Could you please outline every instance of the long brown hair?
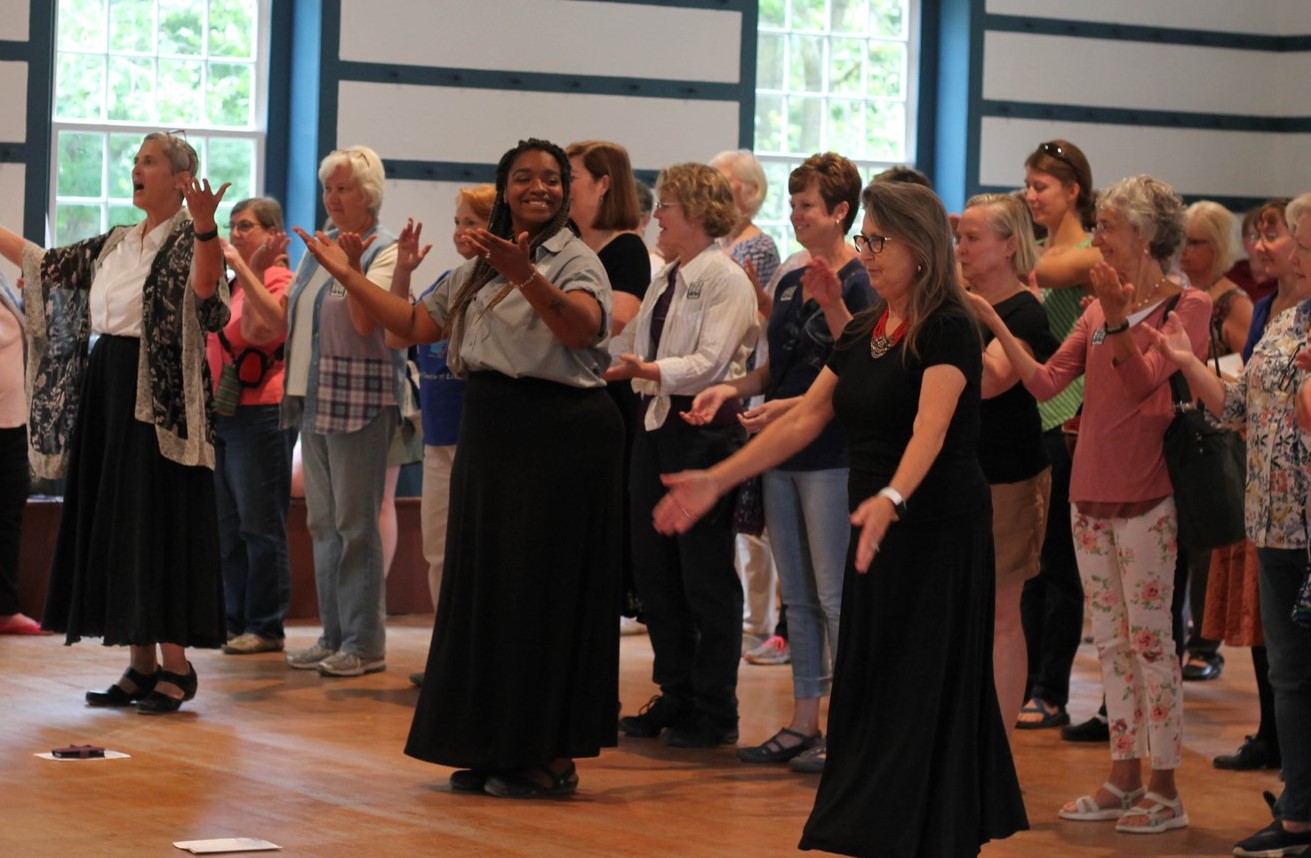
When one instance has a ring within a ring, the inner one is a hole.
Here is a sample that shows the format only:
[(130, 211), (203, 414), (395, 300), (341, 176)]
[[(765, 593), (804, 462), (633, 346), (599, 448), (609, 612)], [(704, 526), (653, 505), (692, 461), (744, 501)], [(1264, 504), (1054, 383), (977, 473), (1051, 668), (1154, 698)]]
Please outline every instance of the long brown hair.
[(1077, 184), (1079, 191), (1074, 204), (1082, 225), (1087, 230), (1092, 229), (1096, 221), (1097, 194), (1094, 190), (1091, 166), (1086, 156), (1078, 146), (1065, 139), (1055, 139), (1041, 144), (1025, 159), (1025, 166), (1052, 176), (1064, 185)]

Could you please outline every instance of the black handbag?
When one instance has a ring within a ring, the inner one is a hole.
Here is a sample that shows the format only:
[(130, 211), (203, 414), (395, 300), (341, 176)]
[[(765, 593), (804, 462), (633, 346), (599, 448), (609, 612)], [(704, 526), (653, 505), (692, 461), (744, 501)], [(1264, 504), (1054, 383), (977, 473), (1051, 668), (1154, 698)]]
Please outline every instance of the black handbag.
[[(1176, 371), (1170, 378), (1175, 417), (1167, 428), (1163, 440), (1164, 456), (1173, 487), (1178, 520), (1178, 543), (1184, 547), (1205, 550), (1240, 542), (1245, 536), (1244, 501), (1246, 482), (1246, 446), (1239, 433), (1215, 427), (1207, 422), (1201, 408), (1194, 402), (1188, 385), (1181, 371)], [(1219, 375), (1218, 356), (1215, 369)]]

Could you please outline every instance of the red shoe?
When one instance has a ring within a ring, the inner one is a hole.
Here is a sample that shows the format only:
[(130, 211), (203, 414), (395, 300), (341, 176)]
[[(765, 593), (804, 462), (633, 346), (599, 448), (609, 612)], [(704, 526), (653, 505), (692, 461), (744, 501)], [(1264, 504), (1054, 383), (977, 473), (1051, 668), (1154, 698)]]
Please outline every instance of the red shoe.
[(0, 635), (47, 635), (52, 634), (41, 628), (40, 623), (21, 613), (18, 613), (7, 617), (0, 618)]

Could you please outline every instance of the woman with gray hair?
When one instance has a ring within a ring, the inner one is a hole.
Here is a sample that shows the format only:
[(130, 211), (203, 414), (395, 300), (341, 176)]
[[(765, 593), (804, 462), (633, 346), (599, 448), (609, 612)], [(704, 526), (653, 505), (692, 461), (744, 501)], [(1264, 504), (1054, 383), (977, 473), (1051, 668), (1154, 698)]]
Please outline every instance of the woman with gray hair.
[[(1162, 437), (1174, 414), (1168, 380), (1178, 367), (1151, 348), (1150, 332), (1173, 313), (1204, 355), (1211, 301), (1202, 290), (1184, 289), (1165, 275), (1184, 241), (1183, 202), (1167, 184), (1146, 175), (1121, 180), (1099, 194), (1094, 241), (1104, 259), (1090, 271), (1097, 296), (1051, 359), (1042, 364), (1024, 349), (986, 299), (974, 297), (975, 312), (1001, 343), (1022, 384), (1039, 400), (1050, 399), (1082, 374), (1086, 379), (1080, 437), (1074, 456), (1070, 492), (1075, 549), (1106, 689), (1112, 761), (1110, 775), (1102, 787), (1063, 806), (1060, 818), (1085, 821), (1117, 820), (1116, 831), (1140, 834), (1158, 833), (1188, 825), (1175, 781), (1175, 769), (1181, 764), (1183, 697), (1171, 612), (1177, 549), (1174, 492), (1164, 460)], [(1142, 758), (1151, 756), (1150, 782), (1143, 788)]]
[[(993, 672), (1008, 737), (1015, 726), (1025, 690), (1028, 656), (1019, 604), (1025, 583), (1038, 575), (1051, 489), (1051, 465), (1042, 437), (1042, 423), (1035, 398), (1025, 389), (1000, 344), (990, 334), (985, 337), (979, 456), (992, 495), (996, 585), (993, 645)], [(1026, 279), (1038, 262), (1028, 206), (1013, 194), (985, 194), (968, 199), (956, 228), (956, 252), (963, 276), (972, 294), (988, 302), (1025, 349), (1039, 361), (1046, 361), (1058, 346), (1041, 303), (1027, 287)]]
[(215, 213), (228, 184), (215, 191), (195, 177), (199, 158), (183, 137), (154, 132), (143, 139), (132, 168), (133, 204), (145, 213), (144, 220), (62, 248), (43, 249), (0, 226), (0, 255), (23, 269), (28, 327), (29, 454), (38, 476), (67, 479), (43, 622), (44, 628), (64, 633), (70, 645), (85, 636), (100, 637), (106, 646), (129, 646), (131, 663), (121, 678), (104, 692), (86, 692), (88, 706), (125, 707), (135, 703), (140, 714), (170, 714), (196, 695), (198, 679), (184, 652), (187, 647), (217, 648), (224, 640), (213, 470), (215, 458), (204, 332), (219, 329), (229, 317)]
[(710, 160), (710, 165), (721, 172), (729, 182), (737, 212), (737, 217), (731, 229), (722, 239), (723, 246), (731, 258), (745, 269), (756, 286), (763, 313), (767, 316), (767, 303), (773, 299), (762, 288), (771, 282), (780, 263), (780, 254), (772, 237), (762, 232), (752, 221), (760, 211), (768, 192), (768, 182), (761, 163), (749, 149), (723, 151)]
[[(308, 528), (312, 537), (316, 585), (323, 633), (312, 646), (286, 655), (288, 666), (341, 678), (385, 670), (385, 598), (382, 542), (378, 524), (389, 447), (405, 394), (405, 353), (386, 347), (384, 330), (310, 253), (297, 270), (287, 304), (287, 357), (283, 411), (283, 425), (298, 427), (301, 435)], [(332, 224), (327, 233), (347, 248), (354, 264), (378, 288), (388, 291), (396, 260), (395, 236), (377, 223), (385, 179), (382, 163), (373, 149), (358, 146), (330, 152), (319, 166), (324, 203)]]
[(1252, 317), (1252, 300), (1225, 273), (1232, 267), (1238, 255), (1235, 218), (1225, 207), (1216, 202), (1204, 200), (1189, 205), (1184, 214), (1186, 238), (1178, 266), (1195, 288), (1207, 290), (1213, 302), (1212, 324), (1214, 341), (1219, 345), (1218, 356), (1241, 351), (1246, 340)]

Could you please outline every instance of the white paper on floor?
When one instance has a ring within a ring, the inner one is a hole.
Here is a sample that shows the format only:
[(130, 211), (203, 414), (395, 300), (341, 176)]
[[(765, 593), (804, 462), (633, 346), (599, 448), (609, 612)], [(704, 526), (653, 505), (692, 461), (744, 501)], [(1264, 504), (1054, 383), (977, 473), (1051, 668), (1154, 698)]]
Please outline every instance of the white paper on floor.
[(102, 756), (81, 758), (75, 757), (56, 757), (50, 752), (37, 753), (33, 755), (39, 758), (61, 762), (84, 762), (111, 759), (129, 759), (130, 755), (123, 753), (106, 749)]
[(176, 847), (188, 851), (194, 854), (204, 854), (280, 850), (281, 847), (268, 841), (256, 838), (219, 838), (204, 840), (180, 841), (172, 843)]

